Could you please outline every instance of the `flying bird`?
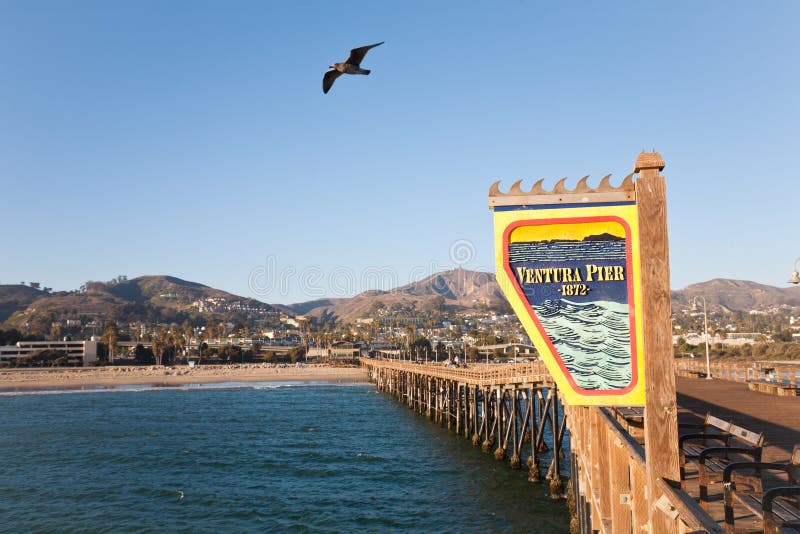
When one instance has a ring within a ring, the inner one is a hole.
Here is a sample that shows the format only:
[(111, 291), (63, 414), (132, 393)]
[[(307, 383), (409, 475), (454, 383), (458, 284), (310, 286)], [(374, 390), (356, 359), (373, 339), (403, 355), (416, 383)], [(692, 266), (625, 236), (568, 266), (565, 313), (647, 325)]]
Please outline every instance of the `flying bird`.
[(328, 68), (332, 69), (325, 73), (323, 80), (323, 92), (327, 94), (336, 79), (343, 74), (356, 74), (369, 75), (371, 71), (367, 69), (360, 68), (360, 64), (369, 50), (384, 43), (384, 42), (373, 44), (352, 49), (348, 58), (345, 62), (335, 63)]

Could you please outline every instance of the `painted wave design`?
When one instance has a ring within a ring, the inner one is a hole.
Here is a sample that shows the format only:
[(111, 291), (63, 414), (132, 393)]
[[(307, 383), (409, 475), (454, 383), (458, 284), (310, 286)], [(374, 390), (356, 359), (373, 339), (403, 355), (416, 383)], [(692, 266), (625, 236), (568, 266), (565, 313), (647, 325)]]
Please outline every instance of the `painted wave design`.
[(522, 242), (509, 244), (509, 262), (534, 261), (607, 260), (626, 259), (626, 243), (623, 239), (613, 241), (566, 241), (544, 242)]
[(614, 390), (623, 389), (629, 385), (632, 380), (628, 304), (604, 301), (581, 303), (561, 299), (548, 301), (532, 306), (565, 365), (580, 388), (588, 390)]

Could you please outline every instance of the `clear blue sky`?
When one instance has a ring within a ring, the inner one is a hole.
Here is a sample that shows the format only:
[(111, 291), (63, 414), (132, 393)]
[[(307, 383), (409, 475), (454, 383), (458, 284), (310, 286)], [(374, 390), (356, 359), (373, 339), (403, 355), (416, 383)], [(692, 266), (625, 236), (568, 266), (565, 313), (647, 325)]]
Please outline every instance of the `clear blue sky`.
[[(492, 218), (486, 203), (489, 184), (501, 178), (505, 188), (518, 178), (574, 181), (589, 173), (593, 184), (608, 172), (621, 181), (640, 150), (656, 148), (666, 160), (673, 288), (721, 276), (783, 286), (800, 251), (799, 179), (800, 53), (799, 2), (505, 2), (381, 2), (0, 1), (0, 182), (2, 194), (0, 284), (34, 280), (57, 289), (74, 289), (87, 280), (107, 280), (117, 275), (169, 274), (266, 301), (285, 303), (361, 291), (391, 268), (398, 283), (456, 265), (451, 252), (458, 248), (464, 268), (493, 270)], [(351, 47), (386, 41), (368, 54), (362, 66), (373, 69), (370, 77), (342, 77), (325, 96), (320, 82), (328, 64), (345, 59)]]

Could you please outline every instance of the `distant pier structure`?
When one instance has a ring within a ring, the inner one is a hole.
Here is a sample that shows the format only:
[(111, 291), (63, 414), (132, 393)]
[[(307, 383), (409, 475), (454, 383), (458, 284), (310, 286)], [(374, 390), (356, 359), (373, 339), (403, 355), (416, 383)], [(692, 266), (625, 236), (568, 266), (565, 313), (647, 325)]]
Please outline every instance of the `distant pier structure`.
[[(553, 497), (561, 497), (563, 493), (560, 464), (564, 455), (565, 420), (558, 401), (558, 392), (542, 362), (511, 365), (478, 364), (469, 369), (448, 367), (432, 364), (417, 364), (396, 360), (362, 360), (378, 389), (392, 395), (415, 411), (469, 439), (487, 453), (492, 453), (497, 460), (507, 460), (512, 468), (519, 469), (526, 464), (530, 481), (538, 481), (544, 476), (549, 481)], [(548, 458), (548, 465), (542, 465), (542, 457)]]

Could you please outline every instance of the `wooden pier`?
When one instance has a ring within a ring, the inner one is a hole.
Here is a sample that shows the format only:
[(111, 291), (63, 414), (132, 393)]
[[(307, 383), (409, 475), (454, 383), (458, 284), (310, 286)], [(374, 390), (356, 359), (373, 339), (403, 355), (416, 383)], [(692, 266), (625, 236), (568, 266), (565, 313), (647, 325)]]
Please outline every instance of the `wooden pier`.
[(395, 397), (412, 409), (462, 435), (484, 451), (518, 469), (527, 465), (530, 481), (548, 478), (552, 497), (559, 498), (566, 494), (561, 475), (568, 438), (570, 455), (568, 496), (574, 513), (573, 532), (644, 532), (652, 510), (657, 510), (671, 532), (722, 532), (721, 528), (675, 480), (660, 479), (653, 491), (647, 490), (646, 450), (626, 431), (609, 408), (562, 406), (558, 398), (558, 392), (542, 362), (514, 365), (474, 365), (467, 369), (389, 360), (362, 360), (376, 386)]
[[(563, 495), (560, 467), (566, 423), (558, 401), (558, 392), (542, 362), (512, 365), (476, 365), (468, 369), (447, 367), (433, 364), (424, 365), (395, 360), (362, 360), (362, 364), (368, 368), (371, 379), (379, 389), (392, 395), (412, 409), (468, 438), (485, 452), (492, 453), (497, 460), (507, 460), (512, 468), (520, 469), (523, 464), (527, 466), (529, 481), (539, 481), (543, 474), (549, 480), (552, 495), (557, 498)], [(540, 465), (544, 452), (550, 461), (546, 467)]]
[[(362, 360), (373, 383), (414, 410), (471, 440), (473, 444), (517, 469), (527, 465), (529, 481), (550, 480), (551, 495), (556, 499), (567, 494), (573, 514), (573, 532), (647, 532), (652, 510), (663, 517), (670, 532), (723, 532), (724, 522), (722, 491), (719, 485), (711, 492), (708, 512), (698, 504), (697, 472), (690, 472), (684, 490), (678, 481), (660, 478), (654, 491), (648, 490), (643, 427), (646, 409), (562, 406), (555, 385), (541, 362), (515, 365), (472, 365), (468, 369), (390, 360)], [(763, 461), (771, 462), (786, 460), (800, 440), (800, 402), (791, 397), (781, 397), (749, 390), (745, 379), (760, 380), (751, 366), (717, 364), (712, 368), (713, 381), (702, 378), (678, 378), (676, 399), (681, 422), (697, 421), (709, 412), (765, 434)], [(762, 533), (760, 519), (737, 507), (736, 532)], [(565, 489), (561, 476), (568, 474), (570, 480)], [(676, 362), (675, 371), (681, 370), (681, 362)]]

